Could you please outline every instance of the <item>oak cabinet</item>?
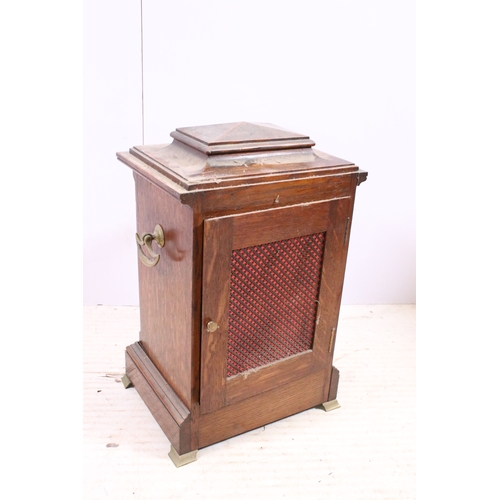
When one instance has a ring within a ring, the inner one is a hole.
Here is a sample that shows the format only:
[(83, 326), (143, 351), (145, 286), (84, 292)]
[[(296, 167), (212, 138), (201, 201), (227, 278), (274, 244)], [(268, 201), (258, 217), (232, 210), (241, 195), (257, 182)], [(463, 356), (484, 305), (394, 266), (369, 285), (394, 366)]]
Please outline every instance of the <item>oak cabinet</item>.
[(339, 373), (332, 363), (356, 187), (368, 176), (352, 163), (315, 150), (312, 139), (269, 124), (237, 123), (180, 128), (172, 133), (172, 144), (135, 147), (116, 156), (134, 171), (136, 187), (137, 235), (141, 329), (138, 342), (126, 348), (126, 374), (123, 381), (137, 390), (172, 444), (170, 456), (177, 466), (194, 461), (198, 449), (323, 403), (325, 409), (335, 408)]

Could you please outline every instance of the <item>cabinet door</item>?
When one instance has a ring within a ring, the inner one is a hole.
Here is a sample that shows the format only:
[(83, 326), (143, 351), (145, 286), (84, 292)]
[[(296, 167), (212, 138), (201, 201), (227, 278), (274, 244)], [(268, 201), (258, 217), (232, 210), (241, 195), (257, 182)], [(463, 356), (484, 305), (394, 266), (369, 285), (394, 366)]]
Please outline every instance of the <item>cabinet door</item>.
[(344, 274), (351, 206), (350, 197), (333, 200), (208, 219), (204, 225), (200, 402), (201, 412), (206, 413), (321, 370), (325, 370), (325, 387), (329, 375)]

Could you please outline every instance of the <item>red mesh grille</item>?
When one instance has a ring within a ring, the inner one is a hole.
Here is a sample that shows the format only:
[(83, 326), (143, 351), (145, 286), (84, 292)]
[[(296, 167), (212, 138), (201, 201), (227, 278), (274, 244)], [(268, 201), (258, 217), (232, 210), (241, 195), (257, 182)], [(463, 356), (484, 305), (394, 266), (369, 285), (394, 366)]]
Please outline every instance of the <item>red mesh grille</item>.
[(310, 349), (313, 339), (324, 246), (325, 233), (314, 234), (236, 250), (232, 251), (229, 311), (228, 341), (227, 378), (237, 374)]

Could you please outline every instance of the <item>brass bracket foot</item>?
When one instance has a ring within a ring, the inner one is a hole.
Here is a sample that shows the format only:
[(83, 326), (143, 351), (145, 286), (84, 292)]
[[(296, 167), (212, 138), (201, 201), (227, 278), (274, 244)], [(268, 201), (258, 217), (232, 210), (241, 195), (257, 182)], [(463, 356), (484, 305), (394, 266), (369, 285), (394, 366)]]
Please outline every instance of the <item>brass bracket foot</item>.
[(129, 386), (130, 387), (133, 385), (129, 378), (128, 377), (125, 373), (121, 379), (121, 380), (126, 390)]
[(195, 450), (182, 455), (179, 455), (172, 445), (171, 449), (168, 455), (171, 459), (174, 464), (177, 468), (195, 461), (197, 460), (197, 454), (198, 450)]
[(337, 399), (333, 399), (335, 400), (328, 401), (324, 403), (322, 403), (322, 405), (325, 411), (327, 411), (327, 412), (335, 409), (340, 408), (340, 404), (338, 403)]

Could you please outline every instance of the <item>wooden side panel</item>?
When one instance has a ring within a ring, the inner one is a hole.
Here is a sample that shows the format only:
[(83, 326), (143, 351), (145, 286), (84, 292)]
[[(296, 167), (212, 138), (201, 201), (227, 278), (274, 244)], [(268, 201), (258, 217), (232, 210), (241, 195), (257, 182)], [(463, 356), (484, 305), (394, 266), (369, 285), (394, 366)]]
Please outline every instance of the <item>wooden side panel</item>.
[(160, 256), (158, 264), (153, 267), (148, 267), (138, 260), (139, 276), (141, 327), (140, 339), (146, 352), (160, 373), (187, 406), (191, 408), (192, 317), (192, 288), (193, 216), (191, 207), (180, 204), (178, 200), (139, 175), (135, 175), (137, 210), (137, 230), (139, 234), (153, 232), (156, 224), (161, 224), (165, 234), (165, 246), (161, 249), (153, 242), (153, 248)]
[[(205, 220), (203, 260), (203, 283), (202, 300), (201, 371), (200, 408), (202, 413), (217, 410), (225, 404), (226, 365), (229, 289), (231, 266), (231, 247), (233, 219), (229, 218)], [(217, 323), (216, 331), (207, 331), (208, 322)]]

